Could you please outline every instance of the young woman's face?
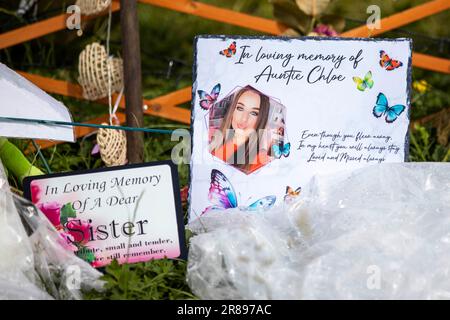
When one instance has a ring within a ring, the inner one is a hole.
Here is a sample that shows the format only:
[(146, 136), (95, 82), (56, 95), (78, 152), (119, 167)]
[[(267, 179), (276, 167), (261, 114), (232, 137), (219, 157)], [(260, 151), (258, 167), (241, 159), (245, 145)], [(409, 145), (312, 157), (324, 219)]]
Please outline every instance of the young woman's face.
[(260, 95), (253, 91), (245, 91), (240, 97), (233, 113), (232, 120), (232, 128), (235, 130), (234, 133), (237, 138), (247, 139), (251, 133), (256, 129), (256, 125), (258, 118), (260, 110)]

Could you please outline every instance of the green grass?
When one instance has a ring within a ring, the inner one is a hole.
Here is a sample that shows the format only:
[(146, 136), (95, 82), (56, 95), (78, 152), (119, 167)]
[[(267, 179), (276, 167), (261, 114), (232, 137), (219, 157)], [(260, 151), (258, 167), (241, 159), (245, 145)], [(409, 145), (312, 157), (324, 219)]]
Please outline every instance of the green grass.
[(450, 148), (444, 146), (437, 143), (437, 140), (435, 132), (433, 129), (420, 126), (416, 126), (416, 129), (410, 135), (410, 152), (409, 156), (411, 161), (424, 162), (424, 161), (439, 162), (450, 162)]
[(120, 265), (115, 261), (105, 269), (105, 274), (103, 278), (106, 282), (105, 289), (103, 292), (90, 292), (85, 295), (86, 299), (106, 299), (121, 300), (128, 299), (149, 300), (172, 299), (197, 299), (191, 292), (185, 281), (186, 275), (186, 266), (187, 262), (182, 260), (164, 260), (155, 260), (143, 263), (125, 265)]

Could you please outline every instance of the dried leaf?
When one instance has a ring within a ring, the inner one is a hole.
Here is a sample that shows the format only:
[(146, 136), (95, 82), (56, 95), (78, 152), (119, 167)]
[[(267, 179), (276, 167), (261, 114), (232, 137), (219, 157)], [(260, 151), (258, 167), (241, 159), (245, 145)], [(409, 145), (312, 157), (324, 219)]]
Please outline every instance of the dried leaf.
[(300, 33), (299, 33), (295, 30), (291, 28), (287, 29), (282, 33), (282, 36), (292, 37), (296, 37), (300, 36)]
[(305, 13), (310, 16), (314, 16), (315, 17), (322, 14), (326, 9), (330, 3), (332, 1), (330, 0), (296, 0), (297, 6)]
[(304, 13), (297, 7), (293, 1), (283, 0), (272, 0), (274, 17), (280, 22), (295, 30), (295, 31), (299, 31), (304, 35), (307, 31), (311, 22), (311, 18)]
[(437, 137), (438, 143), (444, 146), (447, 146), (449, 142), (450, 130), (450, 108), (448, 108), (443, 110), (439, 113), (438, 119), (437, 117), (436, 121), (437, 133)]

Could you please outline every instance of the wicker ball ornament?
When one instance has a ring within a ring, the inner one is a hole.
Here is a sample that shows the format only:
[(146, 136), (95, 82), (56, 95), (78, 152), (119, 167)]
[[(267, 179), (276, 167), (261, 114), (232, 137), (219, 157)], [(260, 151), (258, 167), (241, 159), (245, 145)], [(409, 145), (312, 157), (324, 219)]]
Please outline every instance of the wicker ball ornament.
[(111, 0), (76, 0), (76, 4), (80, 9), (80, 10), (83, 15), (92, 15), (97, 14), (105, 10), (110, 6), (111, 2)]
[[(101, 157), (103, 161), (108, 167), (112, 166), (123, 165), (127, 163), (126, 155), (127, 151), (126, 136), (124, 130), (108, 129), (100, 128), (97, 134), (97, 144), (99, 145), (100, 153)], [(102, 123), (105, 125), (107, 123)]]
[(83, 97), (88, 100), (95, 100), (107, 97), (109, 84), (108, 77), (108, 70), (110, 70), (111, 82), (111, 92), (119, 92), (123, 85), (123, 61), (119, 58), (108, 58), (105, 47), (98, 43), (92, 43), (85, 48), (79, 55), (79, 63), (78, 67), (79, 75), (78, 81), (83, 89)]

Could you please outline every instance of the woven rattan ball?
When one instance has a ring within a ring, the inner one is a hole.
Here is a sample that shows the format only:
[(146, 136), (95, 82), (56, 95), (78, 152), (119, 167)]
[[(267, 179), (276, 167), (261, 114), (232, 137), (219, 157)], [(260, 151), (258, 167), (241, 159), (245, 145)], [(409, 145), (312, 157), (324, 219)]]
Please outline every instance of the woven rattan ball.
[(80, 10), (83, 15), (92, 15), (97, 14), (103, 11), (109, 7), (111, 3), (111, 0), (76, 0), (76, 5), (80, 7)]
[(124, 130), (108, 129), (100, 128), (97, 134), (97, 142), (99, 146), (100, 152), (101, 157), (103, 161), (108, 167), (112, 166), (123, 165), (127, 162), (126, 156), (127, 152), (126, 141), (126, 136)]
[(90, 100), (97, 100), (108, 96), (108, 68), (110, 68), (111, 78), (111, 92), (119, 92), (123, 85), (123, 61), (119, 58), (114, 58), (108, 59), (105, 47), (98, 43), (92, 43), (85, 48), (79, 55), (79, 76), (78, 81), (83, 89), (83, 98)]

